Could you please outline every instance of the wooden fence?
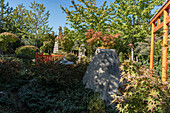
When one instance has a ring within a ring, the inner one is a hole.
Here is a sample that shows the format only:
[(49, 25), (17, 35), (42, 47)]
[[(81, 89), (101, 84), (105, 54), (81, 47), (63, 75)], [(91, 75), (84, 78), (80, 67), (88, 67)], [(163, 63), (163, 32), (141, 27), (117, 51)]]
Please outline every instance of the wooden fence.
[(62, 55), (43, 55), (43, 53), (39, 54), (35, 53), (35, 65), (36, 63), (36, 66), (38, 61), (48, 63), (46, 62), (51, 62), (51, 60), (54, 64), (55, 62), (55, 60), (58, 59), (58, 58), (64, 56)]

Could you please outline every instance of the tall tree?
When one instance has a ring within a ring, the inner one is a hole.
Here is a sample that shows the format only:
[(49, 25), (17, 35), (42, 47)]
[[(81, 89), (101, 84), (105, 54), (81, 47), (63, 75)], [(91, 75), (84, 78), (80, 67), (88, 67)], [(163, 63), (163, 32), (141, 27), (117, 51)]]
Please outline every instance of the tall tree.
[(43, 46), (40, 47), (40, 51), (44, 52), (48, 52), (48, 53), (52, 52), (52, 51), (54, 47), (55, 40), (57, 36), (56, 34), (55, 36), (54, 30), (51, 34), (49, 33), (45, 34), (42, 39), (43, 41)]
[(26, 23), (23, 21), (26, 21), (28, 16), (26, 12), (28, 12), (28, 11), (25, 6), (22, 5), (24, 4), (18, 4), (18, 5), (13, 11), (10, 15), (9, 18), (11, 19), (9, 19), (11, 24), (11, 28), (12, 32), (18, 34), (20, 36), (24, 37), (29, 35), (29, 31), (28, 33), (29, 30)]
[[(46, 9), (43, 4), (35, 3), (35, 1), (32, 3), (31, 4), (30, 8), (33, 10), (28, 12), (29, 17), (27, 21), (28, 21), (30, 29), (30, 31), (33, 35), (34, 33), (34, 39), (35, 37), (36, 41), (41, 38), (44, 34), (49, 32), (53, 29), (49, 27), (48, 22), (49, 16), (49, 14), (50, 16), (49, 11), (44, 10)], [(37, 46), (37, 43), (36, 44)]]
[(52, 28), (51, 27), (50, 28), (48, 24), (49, 14), (50, 16), (49, 11), (46, 11), (46, 8), (43, 4), (35, 3), (35, 0), (30, 6), (31, 10), (27, 10), (22, 4), (18, 5), (19, 6), (15, 8), (13, 12), (10, 16), (13, 24), (13, 30), (15, 33), (16, 31), (18, 35), (21, 36), (31, 43), (36, 41), (35, 45), (37, 46), (41, 46), (37, 44), (39, 39), (40, 40), (43, 36), (43, 35), (48, 33), (51, 32)]
[[(86, 29), (92, 29), (96, 31), (100, 31), (107, 32), (106, 28), (107, 30), (110, 27), (109, 24), (111, 21), (110, 15), (112, 14), (111, 10), (110, 9), (106, 4), (106, 0), (101, 7), (97, 7), (96, 4), (96, 0), (77, 0), (81, 3), (80, 4), (76, 4), (73, 0), (71, 1), (72, 5), (69, 7), (73, 8), (73, 9), (69, 11), (68, 8), (63, 8), (61, 5), (62, 10), (66, 13), (67, 17), (66, 17), (68, 22), (72, 29), (73, 28), (81, 36), (76, 38), (83, 39), (81, 38), (85, 39), (84, 33), (86, 32)], [(82, 4), (84, 5), (79, 5)]]
[(125, 45), (132, 44), (132, 50), (131, 57), (133, 61), (133, 53), (134, 55), (133, 49), (135, 45), (136, 47), (136, 42), (139, 42), (144, 40), (145, 38), (150, 37), (149, 34), (150, 34), (149, 27), (148, 23), (152, 16), (151, 11), (156, 5), (160, 5), (162, 4), (164, 0), (114, 0), (116, 1), (112, 3), (111, 6), (113, 13), (115, 13), (113, 20), (112, 27), (113, 27), (115, 31), (117, 31), (122, 34), (122, 36)]
[(9, 5), (8, 1), (5, 5), (4, 1), (5, 2), (4, 0), (0, 0), (0, 32), (3, 32), (9, 29), (7, 28), (8, 24), (7, 26), (8, 22), (8, 15), (11, 13), (13, 8), (9, 6)]
[[(96, 0), (78, 0), (79, 2), (79, 4), (75, 3), (75, 1), (73, 0), (71, 2), (72, 4), (69, 9), (61, 6), (62, 9), (65, 14), (66, 12), (67, 17), (66, 17), (68, 23), (65, 24), (69, 24), (74, 30), (75, 34), (72, 35), (72, 37), (74, 37), (76, 41), (72, 41), (78, 46), (79, 46), (83, 43), (86, 43), (85, 38), (85, 33), (87, 29), (92, 29), (95, 31), (103, 31), (103, 33), (109, 33), (108, 30), (110, 27), (112, 11), (111, 10), (106, 4), (106, 0), (102, 5), (103, 6), (97, 7), (96, 4)], [(92, 46), (91, 47), (91, 55), (92, 53), (92, 52), (96, 46), (96, 45)], [(65, 29), (66, 31), (64, 32), (70, 32), (69, 30)], [(70, 34), (72, 34), (71, 32)], [(76, 36), (73, 36), (74, 35)]]

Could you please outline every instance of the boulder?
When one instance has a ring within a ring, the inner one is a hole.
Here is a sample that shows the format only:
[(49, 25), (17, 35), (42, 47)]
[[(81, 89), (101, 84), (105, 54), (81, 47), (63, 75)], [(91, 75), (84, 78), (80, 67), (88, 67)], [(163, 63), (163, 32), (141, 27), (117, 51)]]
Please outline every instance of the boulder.
[(120, 75), (120, 71), (119, 66), (120, 68), (120, 62), (116, 52), (114, 49), (98, 49), (96, 50), (91, 62), (90, 63), (83, 78), (83, 84), (85, 84), (85, 87), (88, 88), (92, 89), (96, 92), (99, 92), (100, 94), (100, 98), (110, 103), (113, 99), (111, 96), (112, 95), (114, 95), (118, 97), (117, 95), (119, 94), (118, 91), (118, 89), (120, 85), (119, 81), (121, 77)]

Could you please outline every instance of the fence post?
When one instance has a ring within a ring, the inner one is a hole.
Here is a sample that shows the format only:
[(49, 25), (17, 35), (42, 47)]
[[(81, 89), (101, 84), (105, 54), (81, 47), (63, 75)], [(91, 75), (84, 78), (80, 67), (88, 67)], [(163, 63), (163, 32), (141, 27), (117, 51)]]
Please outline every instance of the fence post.
[(47, 56), (45, 56), (45, 64), (47, 61)]
[(42, 52), (41, 57), (41, 62), (43, 62), (44, 61), (43, 54)]
[(54, 55), (52, 55), (53, 62), (55, 65)]

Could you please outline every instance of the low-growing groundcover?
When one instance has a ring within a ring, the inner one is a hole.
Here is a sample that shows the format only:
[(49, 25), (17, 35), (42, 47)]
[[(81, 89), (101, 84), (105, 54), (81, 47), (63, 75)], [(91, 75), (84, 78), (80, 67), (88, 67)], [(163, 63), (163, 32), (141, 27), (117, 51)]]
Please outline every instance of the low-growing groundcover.
[[(101, 113), (99, 112), (105, 113), (114, 112), (110, 106), (106, 106), (104, 102), (99, 98), (99, 94), (94, 92), (90, 89), (85, 89), (83, 84), (80, 82), (86, 70), (88, 63), (83, 62), (81, 63), (70, 66), (68, 65), (55, 64), (51, 63), (48, 64), (40, 63), (36, 66), (31, 64), (24, 65), (23, 62), (19, 61), (15, 59), (12, 60), (8, 59), (4, 59), (0, 61), (0, 91), (4, 92), (8, 94), (8, 98), (4, 100), (4, 98), (1, 94), (0, 99), (0, 112), (5, 113), (55, 113), (59, 112), (66, 113)], [(18, 65), (12, 65), (16, 63)]]

